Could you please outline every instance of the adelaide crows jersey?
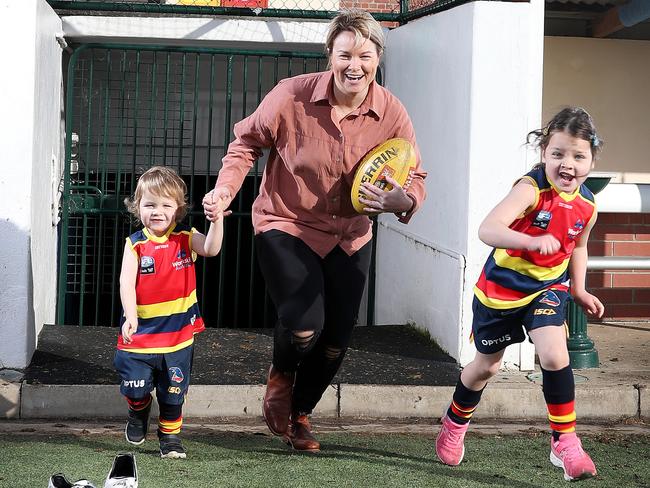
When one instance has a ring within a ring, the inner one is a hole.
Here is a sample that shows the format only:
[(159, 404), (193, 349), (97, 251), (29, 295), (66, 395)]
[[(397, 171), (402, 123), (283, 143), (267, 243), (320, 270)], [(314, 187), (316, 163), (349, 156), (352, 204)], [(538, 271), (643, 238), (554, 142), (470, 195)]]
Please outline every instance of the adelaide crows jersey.
[(522, 178), (530, 180), (536, 192), (536, 201), (524, 214), (510, 225), (511, 229), (533, 236), (551, 234), (557, 238), (561, 245), (559, 250), (551, 255), (543, 255), (536, 251), (494, 248), (487, 260), (474, 290), (475, 295), (485, 306), (496, 309), (511, 309), (526, 305), (547, 289), (568, 290), (570, 285), (568, 269), (569, 261), (578, 239), (595, 214), (595, 202), (592, 192), (583, 184), (571, 194), (560, 192), (547, 180), (544, 168), (540, 167), (529, 172)]
[[(160, 237), (150, 234), (145, 228), (134, 233), (126, 239), (139, 262), (136, 284), (136, 293), (138, 328), (129, 344), (124, 344), (121, 333), (118, 337), (118, 349), (139, 353), (166, 353), (179, 350), (192, 344), (196, 333), (203, 331), (205, 327), (199, 309), (196, 294), (196, 281), (194, 263), (196, 257), (191, 246), (194, 229), (177, 224), (172, 226), (164, 236)], [(126, 319), (122, 317), (120, 327)]]

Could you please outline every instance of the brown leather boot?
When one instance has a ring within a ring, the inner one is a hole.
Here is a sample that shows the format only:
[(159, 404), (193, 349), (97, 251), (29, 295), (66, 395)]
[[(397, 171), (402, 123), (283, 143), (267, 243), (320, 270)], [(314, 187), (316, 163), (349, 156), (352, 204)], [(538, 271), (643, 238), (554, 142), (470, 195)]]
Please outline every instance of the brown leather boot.
[(263, 416), (266, 423), (272, 433), (279, 436), (285, 435), (287, 431), (291, 409), (293, 385), (295, 378), (295, 373), (282, 373), (276, 369), (271, 365), (268, 376), (266, 389), (263, 404)]
[(311, 426), (307, 415), (302, 415), (294, 413), (291, 417), (287, 433), (284, 438), (287, 443), (295, 450), (309, 452), (320, 452), (320, 443), (314, 436), (311, 430)]

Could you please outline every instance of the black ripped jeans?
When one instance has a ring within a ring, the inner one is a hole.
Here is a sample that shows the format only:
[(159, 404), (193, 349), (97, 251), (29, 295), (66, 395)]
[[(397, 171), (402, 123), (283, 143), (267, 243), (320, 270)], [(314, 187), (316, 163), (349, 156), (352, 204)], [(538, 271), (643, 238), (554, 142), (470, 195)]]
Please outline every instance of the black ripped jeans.
[(311, 413), (339, 369), (351, 338), (352, 330), (356, 322), (370, 264), (371, 244), (367, 244), (350, 257), (338, 246), (322, 258), (298, 238), (279, 230), (270, 230), (254, 237), (259, 263), (271, 297), (277, 309), (278, 319), (274, 334), (273, 366), (283, 372), (296, 371), (296, 377), (293, 395), (293, 410), (302, 413)]

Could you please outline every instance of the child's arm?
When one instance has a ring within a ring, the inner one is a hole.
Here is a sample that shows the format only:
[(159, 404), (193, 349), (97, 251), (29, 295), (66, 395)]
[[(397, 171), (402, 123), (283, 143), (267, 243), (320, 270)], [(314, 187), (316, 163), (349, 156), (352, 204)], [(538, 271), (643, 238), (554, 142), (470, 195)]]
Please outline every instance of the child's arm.
[(577, 241), (569, 263), (569, 271), (571, 282), (571, 293), (575, 302), (583, 308), (585, 312), (594, 317), (601, 318), (604, 312), (604, 307), (602, 303), (598, 298), (586, 291), (585, 281), (586, 281), (587, 262), (588, 258), (587, 244), (590, 232), (596, 220), (596, 213), (585, 228)]
[(479, 238), (486, 244), (495, 248), (510, 249), (523, 249), (531, 251), (539, 251), (542, 255), (551, 254), (558, 251), (560, 247), (559, 241), (549, 233), (538, 236), (532, 236), (510, 229), (510, 225), (535, 203), (536, 199), (535, 189), (529, 181), (522, 179), (513, 187), (509, 193), (487, 216), (479, 227)]
[(127, 344), (131, 342), (131, 337), (136, 332), (138, 327), (136, 295), (135, 288), (138, 269), (138, 260), (136, 255), (127, 241), (125, 245), (120, 276), (120, 297), (125, 316), (125, 321), (122, 327), (122, 334), (123, 342)]
[(192, 235), (192, 250), (202, 256), (209, 257), (217, 255), (221, 248), (223, 237), (223, 230), (224, 212), (222, 211), (217, 213), (214, 219), (207, 219), (211, 221), (207, 235), (207, 236), (197, 231)]

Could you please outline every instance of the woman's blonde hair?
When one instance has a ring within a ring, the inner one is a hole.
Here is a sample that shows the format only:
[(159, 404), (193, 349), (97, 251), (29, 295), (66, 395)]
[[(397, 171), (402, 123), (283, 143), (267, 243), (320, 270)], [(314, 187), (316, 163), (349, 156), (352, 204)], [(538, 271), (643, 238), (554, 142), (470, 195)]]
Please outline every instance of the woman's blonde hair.
[(351, 9), (343, 10), (330, 22), (325, 44), (327, 53), (331, 54), (334, 41), (341, 32), (348, 31), (354, 33), (356, 45), (361, 44), (364, 40), (369, 39), (375, 44), (379, 57), (383, 53), (385, 42), (384, 32), (380, 24), (368, 13), (363, 9)]
[(187, 189), (185, 182), (181, 179), (175, 171), (167, 167), (161, 166), (155, 166), (150, 168), (141, 175), (138, 181), (134, 195), (125, 199), (124, 202), (129, 212), (140, 222), (139, 206), (142, 198), (145, 192), (149, 192), (155, 195), (172, 199), (176, 202), (178, 207), (176, 213), (175, 219), (178, 223), (186, 216), (188, 209), (188, 204), (186, 199)]

